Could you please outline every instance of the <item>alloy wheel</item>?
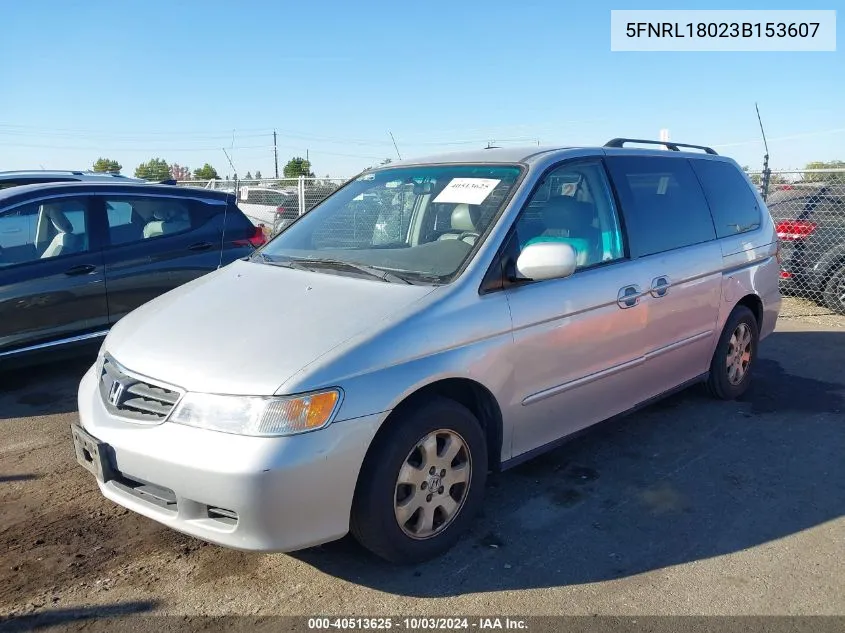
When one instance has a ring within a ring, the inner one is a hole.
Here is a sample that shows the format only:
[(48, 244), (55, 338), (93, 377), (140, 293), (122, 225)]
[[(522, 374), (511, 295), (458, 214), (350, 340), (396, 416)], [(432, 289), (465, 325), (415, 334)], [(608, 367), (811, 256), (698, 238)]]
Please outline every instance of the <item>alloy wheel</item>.
[(729, 382), (733, 385), (737, 385), (741, 383), (746, 376), (751, 359), (752, 349), (752, 335), (750, 327), (745, 323), (739, 323), (731, 336), (727, 352), (726, 363), (726, 369)]
[(441, 533), (458, 516), (467, 497), (472, 473), (472, 462), (466, 441), (455, 431), (441, 429), (428, 434), (419, 441), (409, 453), (400, 469), (396, 482), (394, 502), (394, 514), (401, 529), (409, 537), (420, 540), (431, 538)]

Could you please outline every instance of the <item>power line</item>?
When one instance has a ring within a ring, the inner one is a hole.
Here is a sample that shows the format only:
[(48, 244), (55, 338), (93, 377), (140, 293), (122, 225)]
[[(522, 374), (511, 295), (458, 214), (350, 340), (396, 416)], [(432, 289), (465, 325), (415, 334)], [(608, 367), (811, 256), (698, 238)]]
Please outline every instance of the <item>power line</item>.
[[(767, 139), (773, 142), (777, 142), (790, 140), (794, 140), (816, 136), (822, 136), (832, 134), (837, 134), (845, 132), (845, 128), (837, 128), (833, 129), (812, 132), (802, 133)], [(741, 146), (746, 145), (759, 144), (761, 139), (755, 139), (753, 140), (742, 141), (719, 144), (713, 144), (710, 146), (716, 148)]]

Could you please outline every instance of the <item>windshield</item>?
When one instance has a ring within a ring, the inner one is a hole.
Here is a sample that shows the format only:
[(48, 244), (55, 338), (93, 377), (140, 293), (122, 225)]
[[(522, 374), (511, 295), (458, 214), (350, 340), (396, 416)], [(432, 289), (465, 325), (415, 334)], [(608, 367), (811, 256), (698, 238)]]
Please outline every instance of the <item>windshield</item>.
[(340, 266), (336, 264), (349, 264), (392, 273), (392, 278), (437, 283), (450, 281), (467, 261), (475, 244), (498, 215), (522, 171), (517, 165), (430, 165), (387, 169), (363, 174), (332, 195), (279, 235), (263, 248), (259, 260), (269, 263), (286, 263), (311, 264), (314, 269), (324, 270), (320, 263), (333, 262), (332, 271), (355, 270), (353, 266)]

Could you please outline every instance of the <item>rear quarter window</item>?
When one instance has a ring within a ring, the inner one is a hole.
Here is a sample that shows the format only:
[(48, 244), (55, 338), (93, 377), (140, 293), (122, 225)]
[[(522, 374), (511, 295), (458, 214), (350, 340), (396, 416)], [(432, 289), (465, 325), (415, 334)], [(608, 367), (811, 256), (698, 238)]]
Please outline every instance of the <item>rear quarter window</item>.
[(644, 256), (672, 250), (713, 240), (716, 236), (713, 220), (700, 184), (688, 160), (677, 158), (667, 158), (652, 156), (610, 156), (605, 160), (618, 193), (629, 236), (633, 256)]
[(717, 237), (722, 238), (754, 230), (761, 226), (761, 214), (757, 199), (746, 180), (736, 167), (730, 163), (719, 161), (698, 159), (690, 162), (700, 182), (712, 214)]

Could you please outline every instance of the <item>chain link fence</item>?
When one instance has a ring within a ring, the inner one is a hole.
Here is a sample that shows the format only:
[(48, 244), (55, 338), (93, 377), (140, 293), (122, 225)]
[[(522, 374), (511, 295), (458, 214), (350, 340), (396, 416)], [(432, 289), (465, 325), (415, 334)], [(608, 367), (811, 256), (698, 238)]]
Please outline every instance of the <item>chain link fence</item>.
[[(768, 189), (764, 197), (777, 229), (781, 244), (781, 263), (780, 282), (783, 295), (799, 300), (787, 302), (791, 311), (818, 313), (820, 309), (845, 316), (845, 170), (821, 170), (775, 171), (770, 172)], [(762, 172), (749, 172), (752, 181), (762, 187)]]
[(230, 192), (236, 194), (238, 207), (258, 226), (264, 226), (267, 233), (274, 235), (283, 229), (295, 219), (311, 210), (319, 202), (342, 185), (346, 179), (328, 178), (312, 178), (301, 176), (297, 178), (279, 179), (222, 180), (185, 180), (176, 182), (179, 186), (196, 187)]

